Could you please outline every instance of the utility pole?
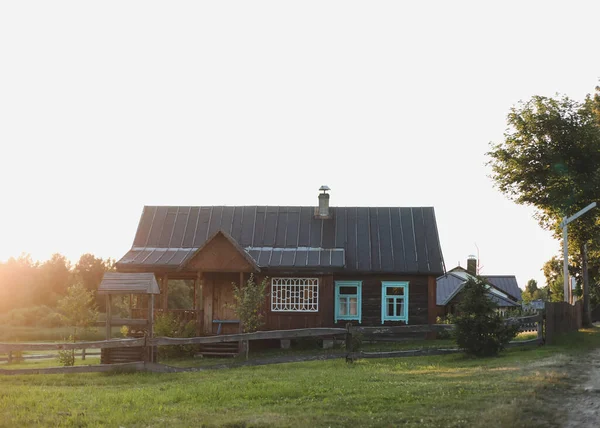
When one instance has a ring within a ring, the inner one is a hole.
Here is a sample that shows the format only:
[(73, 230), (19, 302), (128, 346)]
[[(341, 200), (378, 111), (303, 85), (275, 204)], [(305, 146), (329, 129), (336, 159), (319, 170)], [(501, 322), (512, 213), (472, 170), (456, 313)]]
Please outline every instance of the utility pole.
[[(569, 284), (568, 261), (568, 231), (567, 233), (568, 224), (575, 220), (581, 216), (597, 206), (597, 202), (593, 202), (570, 217), (565, 216), (560, 224), (563, 230), (563, 264), (564, 286), (564, 301), (569, 303), (569, 290), (570, 284)], [(584, 308), (584, 312), (587, 310)]]

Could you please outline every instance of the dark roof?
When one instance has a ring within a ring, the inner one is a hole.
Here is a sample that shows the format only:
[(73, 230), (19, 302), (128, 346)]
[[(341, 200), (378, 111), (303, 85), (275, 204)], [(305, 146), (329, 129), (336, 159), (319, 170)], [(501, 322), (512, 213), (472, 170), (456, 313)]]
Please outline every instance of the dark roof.
[(418, 273), (439, 275), (445, 272), (433, 207), (404, 208), (360, 207), (331, 207), (329, 219), (316, 218), (314, 207), (229, 206), (185, 207), (146, 206), (143, 211), (132, 248), (116, 265), (120, 268), (176, 268), (182, 266), (206, 240), (220, 230), (231, 236), (256, 262), (260, 268), (334, 268), (360, 272), (379, 272)]
[(511, 296), (520, 301), (522, 300), (521, 295), (521, 290), (514, 275), (484, 275), (484, 278), (490, 283)]
[(98, 294), (160, 294), (159, 286), (153, 273), (125, 273), (109, 272), (104, 274), (103, 278), (98, 288)]

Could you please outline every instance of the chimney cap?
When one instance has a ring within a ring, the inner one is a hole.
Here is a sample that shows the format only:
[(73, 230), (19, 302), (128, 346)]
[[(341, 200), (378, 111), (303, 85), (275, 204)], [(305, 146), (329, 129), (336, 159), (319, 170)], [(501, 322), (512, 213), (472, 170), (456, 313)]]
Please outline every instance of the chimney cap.
[(325, 193), (330, 190), (331, 190), (327, 185), (322, 185), (319, 189), (321, 192), (322, 190), (324, 194)]
[(467, 260), (477, 260), (477, 257), (474, 255), (468, 255), (467, 258)]

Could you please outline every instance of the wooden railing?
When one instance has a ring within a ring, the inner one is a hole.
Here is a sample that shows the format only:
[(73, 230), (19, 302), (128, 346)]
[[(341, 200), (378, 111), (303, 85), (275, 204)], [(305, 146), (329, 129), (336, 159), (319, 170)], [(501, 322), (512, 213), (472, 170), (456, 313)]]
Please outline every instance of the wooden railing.
[[(371, 327), (353, 326), (349, 324), (344, 328), (317, 328), (286, 330), (263, 331), (247, 333), (186, 338), (156, 337), (152, 338), (146, 337), (135, 339), (117, 339), (93, 342), (57, 343), (0, 343), (0, 353), (9, 353), (19, 351), (59, 350), (82, 349), (103, 349), (137, 347), (144, 347), (149, 351), (157, 346), (191, 345), (200, 344), (213, 344), (231, 342), (247, 342), (257, 340), (307, 338), (312, 337), (343, 337), (345, 341), (345, 349), (343, 356), (349, 361), (359, 358), (378, 358), (441, 354), (460, 352), (460, 349), (424, 349), (414, 350), (370, 353), (366, 352), (358, 352), (353, 349), (353, 335), (359, 334), (374, 337), (385, 335), (401, 335), (407, 333), (426, 333), (452, 330), (455, 326), (442, 324), (430, 325), (418, 325)], [(514, 346), (520, 346), (543, 343), (543, 315), (537, 315), (528, 317), (508, 319), (507, 323), (523, 325), (529, 330), (531, 322), (536, 324), (537, 338), (531, 340), (510, 342)], [(65, 373), (82, 371), (94, 371), (93, 367), (99, 367), (98, 371), (107, 371), (106, 364), (97, 366), (88, 366), (87, 370), (80, 367), (53, 368), (52, 370), (40, 369), (21, 369), (17, 371), (0, 369), (0, 374), (31, 373)], [(120, 365), (114, 367), (128, 367), (137, 370), (146, 370), (169, 371), (159, 364), (148, 365), (149, 361), (132, 363), (128, 366)], [(142, 354), (152, 356), (152, 352), (146, 352)], [(290, 361), (300, 361), (296, 358)]]

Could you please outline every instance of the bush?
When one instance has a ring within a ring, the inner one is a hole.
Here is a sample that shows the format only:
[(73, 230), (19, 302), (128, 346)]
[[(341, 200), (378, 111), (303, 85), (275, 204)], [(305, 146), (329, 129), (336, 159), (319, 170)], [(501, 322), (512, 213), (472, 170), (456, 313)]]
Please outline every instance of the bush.
[(495, 312), (496, 305), (488, 298), (486, 284), (482, 279), (475, 280), (471, 278), (466, 283), (461, 293), (462, 299), (458, 306), (458, 313), (454, 320), (456, 326), (455, 337), (457, 344), (466, 354), (479, 357), (497, 355), (518, 332), (518, 326), (508, 325), (504, 322), (501, 316)]
[[(183, 338), (196, 336), (196, 330), (195, 323), (191, 321), (187, 323), (182, 322), (175, 317), (172, 313), (158, 315), (154, 323), (154, 332), (155, 336), (174, 337), (178, 337)], [(173, 345), (171, 346), (159, 346), (158, 349), (159, 358), (165, 357), (169, 358), (173, 357), (192, 356), (197, 350), (197, 345)]]
[[(75, 351), (76, 350), (73, 349), (69, 350), (59, 350), (58, 353), (58, 362), (63, 366), (74, 366), (75, 362)], [(66, 342), (74, 342), (73, 337), (73, 336), (68, 337), (70, 338), (63, 340)]]
[(258, 285), (254, 280), (253, 274), (251, 274), (245, 285), (232, 283), (235, 304), (231, 306), (241, 322), (244, 334), (245, 333), (258, 331), (264, 323), (264, 310), (265, 300), (267, 296), (267, 285), (268, 279), (266, 276)]

